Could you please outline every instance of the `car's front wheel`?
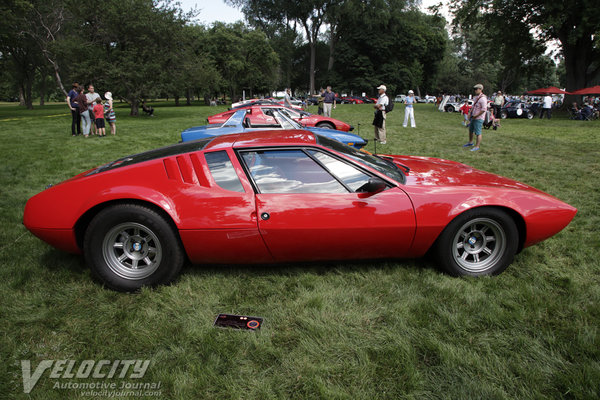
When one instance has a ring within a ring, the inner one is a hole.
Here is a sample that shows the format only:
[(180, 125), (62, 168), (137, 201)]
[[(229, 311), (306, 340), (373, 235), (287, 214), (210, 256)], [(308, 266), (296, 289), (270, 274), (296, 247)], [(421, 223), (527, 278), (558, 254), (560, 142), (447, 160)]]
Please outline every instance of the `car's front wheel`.
[(120, 291), (133, 291), (145, 286), (152, 286), (168, 283), (177, 277), (185, 261), (185, 256), (178, 237), (169, 223), (163, 217), (153, 210), (143, 206), (131, 204), (123, 204), (109, 207), (103, 210), (94, 217), (87, 229), (84, 240), (84, 253), (86, 262), (90, 267), (93, 275), (111, 288)]
[(531, 119), (530, 120), (534, 118), (535, 116), (535, 115), (532, 111), (528, 111), (527, 114), (527, 119)]
[(449, 113), (455, 112), (455, 108), (452, 106), (446, 106), (445, 110), (447, 111), (445, 112), (451, 112)]
[(505, 119), (509, 116), (508, 115), (507, 111), (503, 111), (505, 110), (501, 111), (500, 115), (501, 119)]
[(468, 211), (455, 218), (444, 230), (436, 242), (434, 249), (434, 254), (441, 265), (449, 274), (456, 276), (470, 276), (493, 275), (501, 273), (512, 262), (518, 246), (518, 232), (515, 222), (506, 212), (493, 208), (481, 208)]

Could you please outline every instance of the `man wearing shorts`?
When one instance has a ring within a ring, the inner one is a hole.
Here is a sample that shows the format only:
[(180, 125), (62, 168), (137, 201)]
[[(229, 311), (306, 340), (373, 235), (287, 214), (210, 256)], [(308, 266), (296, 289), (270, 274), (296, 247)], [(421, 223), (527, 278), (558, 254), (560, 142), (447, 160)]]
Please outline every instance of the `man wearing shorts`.
[(473, 88), (476, 96), (471, 110), (469, 116), (469, 142), (462, 146), (465, 147), (469, 147), (474, 146), (473, 139), (473, 134), (477, 137), (475, 146), (470, 151), (476, 151), (480, 149), (480, 147), (482, 136), (482, 128), (485, 117), (485, 114), (487, 110), (487, 98), (483, 92), (483, 84), (477, 84)]

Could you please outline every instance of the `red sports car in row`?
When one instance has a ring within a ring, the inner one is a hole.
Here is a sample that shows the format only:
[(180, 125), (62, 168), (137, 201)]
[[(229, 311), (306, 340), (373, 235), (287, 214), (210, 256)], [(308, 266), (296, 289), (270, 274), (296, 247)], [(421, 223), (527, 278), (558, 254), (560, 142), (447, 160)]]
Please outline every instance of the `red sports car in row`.
[[(352, 131), (354, 127), (346, 123), (336, 119), (328, 117), (312, 114), (304, 111), (292, 109), (278, 105), (252, 105), (247, 108), (249, 110), (248, 115), (250, 122), (253, 127), (269, 127), (273, 125), (277, 125), (277, 121), (273, 117), (268, 111), (274, 109), (282, 113), (306, 127), (314, 127), (330, 129), (334, 129), (347, 132)], [(207, 117), (209, 124), (214, 124), (223, 123), (228, 120), (234, 112), (247, 107), (240, 107)]]
[(178, 144), (123, 158), (80, 174), (64, 182), (48, 188), (27, 201), (23, 223), (32, 233), (58, 249), (83, 254), (94, 275), (110, 288), (126, 291), (169, 282), (177, 277), (186, 260), (196, 263), (258, 263), (329, 260), (420, 257), (431, 250), (441, 266), (454, 275), (488, 275), (502, 272), (520, 250), (550, 237), (569, 224), (577, 210), (564, 202), (522, 183), (447, 160), (410, 156), (376, 156), (304, 130), (234, 134)]

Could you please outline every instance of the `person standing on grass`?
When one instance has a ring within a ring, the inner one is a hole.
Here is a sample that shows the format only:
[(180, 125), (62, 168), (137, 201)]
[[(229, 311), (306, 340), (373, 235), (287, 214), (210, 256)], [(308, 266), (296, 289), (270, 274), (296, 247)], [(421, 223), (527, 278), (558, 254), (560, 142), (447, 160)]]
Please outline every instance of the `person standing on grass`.
[(473, 139), (473, 134), (477, 137), (476, 145), (470, 151), (476, 151), (480, 149), (482, 137), (482, 129), (483, 123), (487, 109), (487, 98), (483, 92), (483, 84), (476, 84), (474, 87), (474, 91), (477, 96), (474, 100), (469, 116), (469, 142), (462, 146), (465, 147), (469, 147), (474, 146)]
[(493, 107), (494, 113), (495, 118), (500, 118), (500, 116), (501, 110), (505, 103), (505, 98), (502, 93), (501, 91), (498, 91), (494, 99)]
[(542, 110), (540, 114), (540, 119), (543, 119), (544, 112), (546, 112), (547, 119), (551, 119), (552, 98), (549, 94), (545, 94), (547, 95), (543, 98), (543, 106)]
[(80, 125), (81, 119), (76, 99), (78, 95), (79, 84), (76, 82), (72, 84), (72, 89), (70, 90), (66, 99), (68, 106), (71, 111), (72, 117), (72, 127), (71, 125), (72, 132), (72, 136), (81, 135), (81, 129)]
[(290, 88), (286, 88), (285, 91), (284, 101), (284, 105), (287, 107), (292, 108), (291, 97), (291, 90)]
[(106, 121), (108, 122), (111, 128), (111, 134), (116, 136), (116, 116), (113, 107), (113, 100), (111, 92), (106, 92), (104, 96), (106, 100), (104, 104), (104, 113)]
[(336, 108), (336, 102), (335, 93), (332, 92), (332, 90), (331, 86), (327, 86), (327, 89), (324, 95), (323, 106), (324, 112), (324, 116), (329, 117), (331, 117), (331, 110)]
[(90, 131), (90, 123), (91, 123), (86, 95), (84, 93), (84, 88), (79, 86), (78, 93), (79, 93), (76, 99), (78, 106), (79, 113), (81, 118), (82, 129), (84, 137), (88, 138)]
[(462, 121), (463, 126), (468, 126), (468, 124), (469, 114), (472, 107), (469, 105), (468, 100), (469, 99), (465, 99), (463, 104), (459, 109), (464, 118), (463, 123)]
[(386, 144), (386, 128), (385, 124), (386, 116), (386, 107), (389, 103), (389, 100), (386, 94), (386, 86), (381, 84), (378, 88), (379, 96), (377, 102), (374, 106), (375, 110), (374, 120), (373, 121), (375, 136), (375, 140), (379, 141), (382, 144)]
[(86, 94), (86, 98), (87, 100), (91, 123), (91, 130), (92, 134), (97, 134), (97, 129), (95, 123), (95, 116), (93, 110), (93, 108), (96, 103), (96, 99), (100, 98), (100, 95), (94, 91), (94, 87), (91, 83), (88, 86), (88, 93)]
[(409, 118), (410, 118), (411, 126), (412, 128), (416, 128), (416, 126), (414, 116), (414, 110), (413, 105), (416, 101), (415, 100), (414, 93), (413, 89), (408, 91), (408, 95), (406, 98), (404, 102), (406, 104), (405, 109), (405, 116), (403, 124), (404, 129), (405, 128), (407, 127)]
[(95, 125), (97, 129), (97, 133), (100, 138), (106, 136), (105, 130), (104, 109), (100, 95), (95, 100), (95, 104), (93, 107), (93, 113), (95, 117)]
[(324, 111), (324, 105), (323, 107), (324, 101), (324, 95), (325, 91), (322, 87), (317, 98), (318, 114), (319, 115), (323, 115)]

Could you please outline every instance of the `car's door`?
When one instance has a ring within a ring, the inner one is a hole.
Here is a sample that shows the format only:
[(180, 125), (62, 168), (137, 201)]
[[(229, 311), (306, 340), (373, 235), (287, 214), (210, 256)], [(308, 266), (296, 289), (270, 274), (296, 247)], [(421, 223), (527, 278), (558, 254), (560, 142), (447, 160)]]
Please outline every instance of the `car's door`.
[(399, 257), (406, 255), (411, 245), (415, 229), (415, 219), (412, 205), (408, 197), (400, 188), (389, 185), (386, 190), (370, 196), (357, 192), (372, 176), (367, 172), (322, 150), (307, 148), (290, 149), (268, 149), (239, 151), (240, 158), (252, 180), (256, 191), (256, 204), (260, 232), (273, 257), (279, 261)]
[(229, 149), (194, 153), (180, 156), (164, 165), (170, 177), (186, 183), (177, 201), (187, 204), (180, 216), (184, 223), (180, 230), (180, 236), (190, 259), (197, 263), (213, 263), (270, 262), (272, 258), (258, 230), (254, 191), (234, 153)]

